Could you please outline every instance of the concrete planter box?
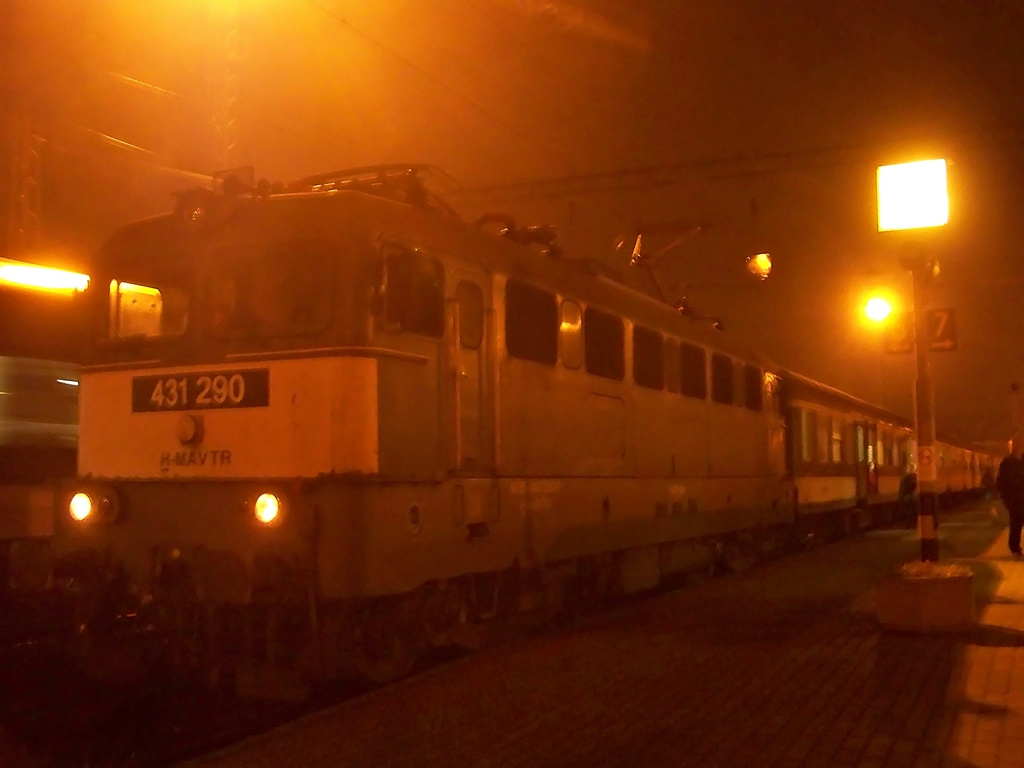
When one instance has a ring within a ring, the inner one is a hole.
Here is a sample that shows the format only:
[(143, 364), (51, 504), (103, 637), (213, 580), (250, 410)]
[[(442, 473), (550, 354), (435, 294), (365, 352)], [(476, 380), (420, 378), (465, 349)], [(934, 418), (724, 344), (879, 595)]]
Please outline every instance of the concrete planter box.
[(885, 575), (876, 590), (876, 607), (879, 624), (885, 629), (915, 632), (960, 632), (968, 629), (975, 623), (975, 607), (973, 575), (967, 566), (918, 562), (905, 564), (900, 569)]

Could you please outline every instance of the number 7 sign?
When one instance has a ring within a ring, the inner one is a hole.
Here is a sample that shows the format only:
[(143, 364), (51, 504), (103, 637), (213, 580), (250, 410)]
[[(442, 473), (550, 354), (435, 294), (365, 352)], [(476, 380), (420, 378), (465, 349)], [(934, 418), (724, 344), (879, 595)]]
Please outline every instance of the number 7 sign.
[(929, 335), (929, 350), (934, 351), (952, 351), (957, 349), (957, 336), (955, 310), (951, 308), (927, 310), (927, 323)]

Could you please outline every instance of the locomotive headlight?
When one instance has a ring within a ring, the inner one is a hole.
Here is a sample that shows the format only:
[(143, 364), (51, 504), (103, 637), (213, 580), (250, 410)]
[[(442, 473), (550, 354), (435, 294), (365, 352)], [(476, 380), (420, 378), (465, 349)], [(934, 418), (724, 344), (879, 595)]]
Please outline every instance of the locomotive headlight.
[(79, 492), (72, 497), (69, 504), (69, 511), (72, 518), (77, 521), (81, 522), (86, 520), (93, 512), (94, 505), (92, 500), (88, 494)]
[(253, 506), (254, 515), (259, 522), (268, 525), (274, 523), (280, 515), (281, 505), (280, 499), (274, 494), (265, 492), (258, 496)]
[(87, 488), (75, 493), (68, 502), (68, 513), (73, 520), (82, 524), (95, 522), (112, 523), (119, 517), (120, 505), (118, 494), (111, 488)]

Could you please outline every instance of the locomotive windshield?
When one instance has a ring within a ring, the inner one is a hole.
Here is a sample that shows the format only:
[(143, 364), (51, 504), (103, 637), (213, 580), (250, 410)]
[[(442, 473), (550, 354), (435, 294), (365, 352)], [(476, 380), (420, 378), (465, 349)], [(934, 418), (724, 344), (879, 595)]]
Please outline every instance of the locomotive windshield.
[(202, 303), (205, 333), (214, 338), (276, 337), (315, 333), (325, 329), (331, 318), (331, 301), (333, 290), (332, 270), (323, 245), (313, 240), (270, 244), (261, 255), (245, 250), (227, 249), (216, 257), (202, 280), (202, 289), (199, 295)]
[(183, 230), (172, 221), (151, 220), (121, 231), (100, 254), (91, 303), (100, 358), (127, 358), (162, 356), (161, 349), (176, 350), (173, 355), (202, 356), (210, 346), (258, 350), (309, 344), (312, 336), (331, 334), (334, 343), (350, 343), (366, 331), (368, 307), (354, 287), (358, 265), (352, 250), (329, 238), (298, 234), (296, 226), (280, 226), (281, 222), (253, 222), (250, 218), (226, 227), (199, 232)]

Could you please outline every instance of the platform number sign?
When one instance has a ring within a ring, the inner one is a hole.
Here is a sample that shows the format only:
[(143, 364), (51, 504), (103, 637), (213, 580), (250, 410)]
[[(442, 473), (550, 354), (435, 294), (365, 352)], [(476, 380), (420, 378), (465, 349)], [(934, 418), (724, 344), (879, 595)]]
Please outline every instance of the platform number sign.
[(930, 351), (952, 351), (957, 349), (956, 318), (954, 308), (930, 309), (927, 314), (930, 345)]

